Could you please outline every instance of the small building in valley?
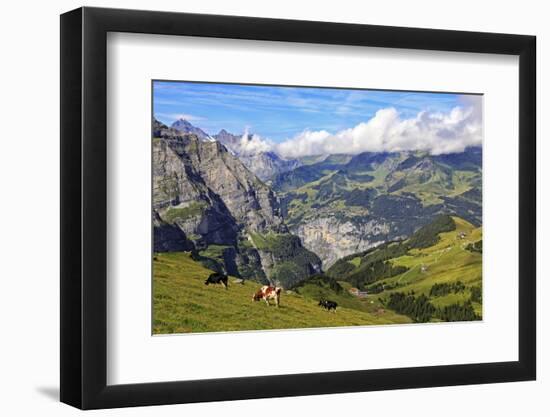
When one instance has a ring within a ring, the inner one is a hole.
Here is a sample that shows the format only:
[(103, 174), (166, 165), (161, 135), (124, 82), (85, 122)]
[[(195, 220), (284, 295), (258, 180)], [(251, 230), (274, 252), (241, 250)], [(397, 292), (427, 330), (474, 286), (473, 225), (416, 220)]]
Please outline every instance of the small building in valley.
[(350, 288), (349, 291), (350, 294), (356, 296), (358, 296), (359, 290), (358, 288)]
[(350, 294), (360, 298), (364, 298), (367, 297), (368, 293), (367, 291), (361, 291), (357, 288), (352, 288), (348, 290)]

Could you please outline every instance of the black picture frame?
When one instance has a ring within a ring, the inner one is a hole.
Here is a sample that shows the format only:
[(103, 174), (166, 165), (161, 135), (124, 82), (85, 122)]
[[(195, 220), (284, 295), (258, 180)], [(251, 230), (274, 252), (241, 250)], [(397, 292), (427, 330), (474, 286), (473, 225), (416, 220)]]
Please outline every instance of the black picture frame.
[[(536, 54), (536, 38), (532, 36), (303, 21), (83, 7), (63, 14), (61, 18), (61, 355), (61, 401), (82, 409), (90, 409), (322, 394), (532, 380), (536, 378)], [(519, 59), (519, 353), (518, 361), (355, 371), (264, 376), (107, 386), (107, 258), (107, 122), (106, 99), (107, 94), (106, 49), (107, 32), (121, 32), (327, 44), (516, 55)]]

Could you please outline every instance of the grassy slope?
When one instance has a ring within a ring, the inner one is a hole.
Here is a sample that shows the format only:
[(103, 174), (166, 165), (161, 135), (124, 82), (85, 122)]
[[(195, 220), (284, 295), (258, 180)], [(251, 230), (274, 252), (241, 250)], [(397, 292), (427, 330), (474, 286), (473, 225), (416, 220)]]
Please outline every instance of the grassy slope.
[(413, 181), (412, 183), (392, 193), (398, 195), (405, 193), (413, 193), (421, 200), (424, 206), (442, 203), (441, 196), (446, 196), (451, 197), (456, 196), (468, 190), (472, 187), (472, 182), (480, 175), (470, 171), (462, 171), (456, 170), (452, 172), (451, 182), (448, 184), (444, 178), (437, 174), (427, 182), (422, 183)]
[[(465, 249), (466, 245), (482, 239), (482, 230), (459, 218), (453, 217), (457, 227), (455, 231), (440, 234), (441, 239), (436, 245), (419, 250), (415, 249), (410, 251), (411, 254), (392, 259), (393, 264), (406, 266), (411, 269), (404, 273), (382, 281), (388, 284), (398, 283), (399, 287), (394, 290), (382, 292), (379, 296), (385, 298), (390, 292), (406, 292), (413, 290), (417, 295), (424, 294), (428, 296), (432, 286), (437, 283), (452, 283), (460, 280), (468, 287), (482, 285), (482, 254), (474, 253)], [(470, 290), (461, 293), (448, 295), (440, 297), (432, 297), (430, 300), (437, 308), (457, 302), (463, 303), (470, 298)], [(481, 315), (481, 305), (477, 303), (472, 303), (477, 314)], [(463, 231), (466, 235), (465, 239), (459, 239), (458, 234)], [(427, 267), (425, 272), (420, 271), (423, 265)]]
[[(158, 334), (223, 331), (300, 328), (329, 327), (399, 323), (409, 322), (409, 318), (388, 312), (371, 312), (363, 305), (348, 305), (359, 309), (345, 307), (339, 308), (336, 314), (326, 312), (317, 305), (318, 299), (312, 298), (316, 295), (304, 289), (304, 295), (282, 293), (280, 308), (266, 306), (264, 302), (252, 302), (252, 295), (261, 284), (246, 281), (244, 285), (230, 283), (228, 291), (219, 286), (205, 286), (204, 281), (211, 271), (190, 259), (189, 254), (181, 253), (164, 253), (155, 255), (153, 287), (154, 318), (153, 333)], [(344, 295), (341, 296), (351, 303), (356, 301)]]

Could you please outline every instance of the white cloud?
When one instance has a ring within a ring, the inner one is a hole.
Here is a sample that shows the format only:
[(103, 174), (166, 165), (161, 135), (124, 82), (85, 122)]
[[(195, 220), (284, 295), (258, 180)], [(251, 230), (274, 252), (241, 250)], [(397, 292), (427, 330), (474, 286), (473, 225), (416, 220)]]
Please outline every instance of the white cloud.
[(292, 139), (283, 142), (275, 145), (275, 151), (282, 156), (287, 157), (294, 157), (312, 155), (327, 153), (320, 150), (326, 148), (327, 144), (331, 137), (330, 133), (324, 130), (319, 131), (305, 131)]
[(326, 131), (305, 131), (294, 137), (281, 143), (274, 143), (254, 135), (251, 140), (246, 133), (240, 143), (248, 152), (273, 150), (285, 158), (293, 158), (310, 155), (335, 154), (341, 153), (355, 154), (367, 151), (375, 152), (388, 151), (422, 150), (435, 154), (462, 152), (468, 146), (480, 145), (482, 141), (481, 97), (465, 98), (462, 102), (464, 106), (456, 107), (447, 113), (421, 111), (414, 118), (402, 119), (395, 108), (379, 109), (372, 118), (351, 128), (332, 134)]
[(248, 128), (245, 128), (245, 131), (241, 138), (239, 145), (239, 153), (246, 155), (255, 154), (261, 152), (267, 152), (273, 149), (274, 145), (271, 141), (263, 139), (258, 135), (254, 134), (255, 135), (250, 136)]

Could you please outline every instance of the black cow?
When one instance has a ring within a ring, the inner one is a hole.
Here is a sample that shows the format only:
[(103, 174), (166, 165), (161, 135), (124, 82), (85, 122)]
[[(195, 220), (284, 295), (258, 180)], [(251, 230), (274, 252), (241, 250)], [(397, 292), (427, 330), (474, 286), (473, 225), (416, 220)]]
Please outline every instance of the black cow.
[(318, 305), (323, 307), (324, 308), (328, 311), (332, 310), (331, 309), (335, 312), (338, 304), (336, 302), (328, 300), (322, 299), (321, 298)]
[(205, 285), (214, 284), (221, 284), (225, 287), (226, 291), (228, 287), (228, 277), (227, 275), (215, 272), (216, 273), (213, 273), (206, 279), (204, 283)]

